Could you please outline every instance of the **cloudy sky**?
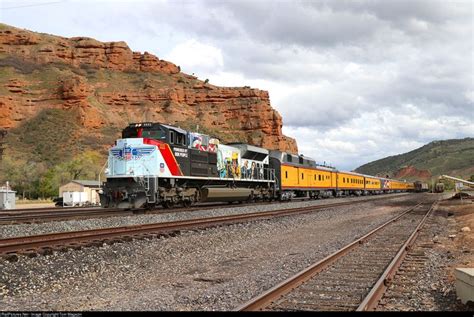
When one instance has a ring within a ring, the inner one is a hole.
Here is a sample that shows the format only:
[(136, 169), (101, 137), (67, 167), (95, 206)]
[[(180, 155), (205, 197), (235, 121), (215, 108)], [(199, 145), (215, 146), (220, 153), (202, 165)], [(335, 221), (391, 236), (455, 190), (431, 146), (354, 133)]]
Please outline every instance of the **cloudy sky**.
[(474, 6), (472, 1), (403, 0), (331, 1), (250, 1), (151, 1), (0, 0), (0, 21), (17, 27), (64, 36), (88, 36), (103, 41), (125, 40), (134, 51), (147, 51), (181, 66), (182, 70), (221, 86), (251, 86), (269, 91), (272, 105), (283, 117), (285, 134), (296, 138), (302, 154), (315, 158), (317, 162), (329, 162), (341, 169), (353, 169), (362, 164), (391, 155), (407, 152), (434, 140), (474, 136), (474, 59), (473, 42)]

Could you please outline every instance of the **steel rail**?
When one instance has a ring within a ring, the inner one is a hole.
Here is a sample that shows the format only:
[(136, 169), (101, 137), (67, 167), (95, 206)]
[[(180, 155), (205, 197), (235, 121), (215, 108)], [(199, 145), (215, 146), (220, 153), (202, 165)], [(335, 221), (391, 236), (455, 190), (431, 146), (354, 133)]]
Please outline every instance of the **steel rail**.
[(24, 251), (36, 250), (56, 245), (64, 246), (69, 244), (74, 245), (83, 242), (97, 241), (130, 236), (157, 233), (159, 234), (192, 229), (199, 229), (243, 222), (267, 219), (278, 217), (310, 213), (314, 211), (353, 204), (354, 200), (326, 205), (310, 206), (299, 208), (291, 208), (279, 210), (233, 215), (209, 217), (205, 218), (176, 221), (160, 223), (146, 224), (79, 231), (63, 232), (39, 235), (0, 239), (0, 254), (16, 253)]
[(410, 247), (414, 242), (418, 236), (421, 229), (429, 216), (435, 208), (437, 200), (430, 208), (413, 232), (407, 240), (402, 246), (398, 252), (369, 293), (364, 299), (357, 309), (356, 311), (373, 311), (377, 307), (378, 303), (387, 289), (390, 283), (404, 259), (409, 250)]
[[(32, 212), (36, 211), (41, 212), (41, 211), (58, 210), (74, 210), (72, 209), (79, 210), (99, 208), (101, 207), (96, 207), (76, 206), (75, 207), (69, 206), (56, 206), (52, 207), (48, 207), (28, 208), (19, 208), (11, 209), (7, 210), (7, 212), (12, 212), (10, 211), (19, 212)], [(6, 211), (3, 209), (2, 213)]]
[(50, 207), (46, 208), (40, 208), (22, 209), (18, 209), (4, 210), (0, 211), (0, 216), (4, 216), (27, 215), (40, 215), (45, 213), (58, 212), (56, 213), (67, 212), (79, 212), (104, 209), (99, 207), (68, 207), (64, 208), (60, 207)]
[(344, 256), (390, 224), (396, 221), (423, 204), (421, 203), (409, 208), (363, 236), (307, 268), (278, 284), (260, 295), (237, 307), (234, 311), (254, 311), (261, 310), (268, 306), (276, 300), (312, 278), (339, 259)]
[(96, 217), (99, 216), (116, 216), (130, 214), (133, 212), (124, 210), (116, 209), (105, 209), (95, 208), (97, 209), (85, 210), (72, 210), (64, 211), (66, 210), (56, 211), (46, 211), (30, 213), (26, 212), (21, 213), (4, 215), (0, 213), (0, 225), (11, 224), (25, 223), (38, 222), (44, 222), (58, 220), (66, 220), (72, 218)]

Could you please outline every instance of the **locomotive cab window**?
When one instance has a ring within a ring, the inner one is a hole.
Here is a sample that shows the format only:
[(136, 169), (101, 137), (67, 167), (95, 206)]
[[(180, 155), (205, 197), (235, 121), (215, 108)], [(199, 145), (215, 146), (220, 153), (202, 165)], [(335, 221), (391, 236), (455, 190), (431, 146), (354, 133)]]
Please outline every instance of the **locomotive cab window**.
[(166, 138), (165, 134), (161, 129), (157, 130), (150, 130), (144, 129), (142, 133), (142, 137), (145, 138), (147, 138), (159, 140), (164, 139)]
[(175, 133), (174, 131), (170, 131), (170, 144), (174, 144), (175, 142)]
[(185, 135), (180, 133), (176, 133), (176, 144), (185, 146), (186, 144), (186, 137)]

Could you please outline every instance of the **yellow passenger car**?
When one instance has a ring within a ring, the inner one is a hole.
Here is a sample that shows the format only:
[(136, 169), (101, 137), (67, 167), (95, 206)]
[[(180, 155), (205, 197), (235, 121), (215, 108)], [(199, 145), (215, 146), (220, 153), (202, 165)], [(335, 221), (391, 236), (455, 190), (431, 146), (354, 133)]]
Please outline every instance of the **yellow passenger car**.
[(381, 188), (381, 183), (380, 179), (372, 177), (367, 177), (366, 175), (365, 180), (365, 189), (369, 191), (379, 191)]
[(338, 172), (337, 181), (337, 186), (338, 190), (363, 190), (364, 188), (364, 176), (358, 174), (347, 172)]

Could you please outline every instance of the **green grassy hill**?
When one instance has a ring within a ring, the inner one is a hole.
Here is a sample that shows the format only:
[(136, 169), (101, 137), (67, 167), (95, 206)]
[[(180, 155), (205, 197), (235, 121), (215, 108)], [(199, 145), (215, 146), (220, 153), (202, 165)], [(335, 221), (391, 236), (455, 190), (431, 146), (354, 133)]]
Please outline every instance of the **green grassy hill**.
[(423, 179), (427, 180), (443, 174), (465, 178), (468, 178), (474, 174), (474, 138), (464, 138), (439, 141), (434, 141), (428, 144), (410, 152), (385, 158), (362, 165), (354, 171), (371, 175), (377, 175), (384, 176), (388, 174), (390, 177), (412, 179)]

